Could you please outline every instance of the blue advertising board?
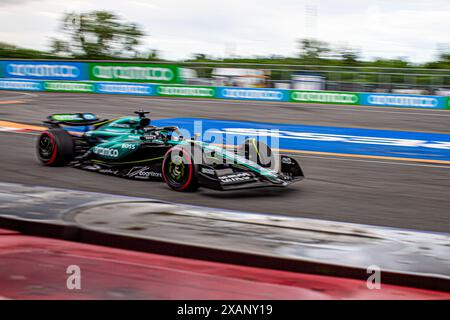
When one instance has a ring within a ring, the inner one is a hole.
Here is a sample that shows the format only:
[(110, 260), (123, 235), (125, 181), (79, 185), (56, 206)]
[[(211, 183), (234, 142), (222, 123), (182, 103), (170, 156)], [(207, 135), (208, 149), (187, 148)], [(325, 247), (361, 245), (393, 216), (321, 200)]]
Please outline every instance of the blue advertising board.
[(43, 86), (42, 82), (38, 81), (25, 80), (7, 79), (0, 79), (0, 90), (27, 91), (41, 91), (43, 90)]
[(5, 63), (4, 61), (0, 61), (0, 78), (4, 78), (4, 70), (3, 72), (4, 68), (4, 63)]
[(11, 78), (45, 80), (88, 80), (88, 66), (86, 63), (59, 61), (19, 61), (4, 61), (0, 66), (2, 70), (1, 72), (4, 78)]
[(94, 93), (111, 94), (122, 94), (141, 95), (150, 96), (155, 95), (155, 86), (151, 84), (128, 83), (112, 82), (95, 82)]
[(224, 87), (218, 87), (216, 92), (217, 98), (227, 99), (248, 100), (271, 101), (289, 101), (289, 90), (285, 90), (264, 88), (246, 88)]
[(434, 109), (445, 109), (445, 97), (433, 96), (412, 95), (400, 94), (394, 94), (372, 93), (360, 93), (360, 104), (370, 106), (380, 106), (403, 107), (417, 108)]
[(186, 130), (193, 136), (194, 131), (200, 133), (203, 141), (209, 142), (230, 144), (229, 141), (242, 141), (248, 137), (266, 137), (266, 143), (272, 146), (276, 138), (279, 149), (361, 155), (366, 155), (399, 158), (423, 159), (449, 162), (450, 158), (450, 134), (379, 130), (354, 128), (303, 125), (299, 124), (283, 124), (252, 122), (216, 120), (187, 118), (153, 120), (153, 124), (158, 126), (175, 125)]

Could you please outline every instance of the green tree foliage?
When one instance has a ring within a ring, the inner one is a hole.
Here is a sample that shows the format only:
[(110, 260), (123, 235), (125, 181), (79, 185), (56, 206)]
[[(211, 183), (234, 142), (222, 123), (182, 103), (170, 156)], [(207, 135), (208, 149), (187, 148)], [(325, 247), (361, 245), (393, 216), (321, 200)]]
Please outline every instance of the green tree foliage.
[(14, 45), (2, 42), (0, 42), (0, 58), (5, 58), (28, 59), (45, 59), (52, 58), (51, 54), (44, 52), (36, 50), (22, 48)]
[(305, 64), (312, 64), (319, 63), (321, 59), (325, 58), (331, 51), (329, 47), (328, 43), (314, 39), (302, 39), (299, 41), (300, 47), (300, 53), (299, 58), (305, 62)]
[(450, 69), (450, 50), (448, 51), (441, 51), (438, 56), (438, 58), (436, 61), (430, 62), (426, 64), (425, 65), (426, 68), (437, 69)]
[(123, 22), (116, 14), (106, 11), (95, 11), (84, 13), (69, 13), (64, 16), (62, 20), (62, 29), (68, 36), (68, 40), (53, 39), (51, 45), (52, 53), (70, 55), (76, 58), (91, 59), (107, 59), (117, 57), (128, 57), (132, 58), (138, 55), (137, 47), (140, 43), (140, 39), (144, 36), (144, 33), (138, 25), (134, 23)]
[(341, 59), (343, 64), (347, 66), (359, 66), (360, 64), (360, 58), (359, 53), (357, 50), (350, 48), (341, 48), (338, 53), (338, 57)]
[(207, 55), (202, 53), (197, 53), (193, 54), (193, 60), (196, 61), (204, 61), (209, 59)]

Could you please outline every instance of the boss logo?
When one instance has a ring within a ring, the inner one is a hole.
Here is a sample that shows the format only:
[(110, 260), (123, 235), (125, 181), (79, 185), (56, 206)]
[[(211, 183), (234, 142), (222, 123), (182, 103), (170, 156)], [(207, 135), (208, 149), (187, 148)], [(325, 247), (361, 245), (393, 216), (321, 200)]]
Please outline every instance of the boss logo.
[(124, 149), (134, 150), (136, 149), (136, 145), (134, 144), (127, 143), (123, 143), (121, 147)]

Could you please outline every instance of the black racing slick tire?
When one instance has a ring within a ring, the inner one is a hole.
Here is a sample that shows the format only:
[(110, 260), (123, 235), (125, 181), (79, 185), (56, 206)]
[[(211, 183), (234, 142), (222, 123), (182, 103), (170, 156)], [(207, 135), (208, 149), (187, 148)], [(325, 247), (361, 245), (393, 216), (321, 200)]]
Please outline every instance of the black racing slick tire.
[(165, 182), (172, 190), (188, 192), (197, 190), (199, 186), (196, 175), (197, 167), (193, 160), (194, 158), (191, 153), (186, 148), (175, 146), (166, 152), (162, 165), (162, 175)]
[(247, 159), (258, 164), (259, 165), (266, 168), (271, 167), (273, 158), (271, 148), (263, 142), (253, 138), (249, 138), (244, 141), (241, 145), (238, 150), (239, 154), (243, 156)]
[(42, 132), (38, 139), (36, 147), (37, 151), (37, 157), (44, 165), (49, 166), (62, 166), (66, 165), (73, 160), (75, 155), (73, 138), (65, 131), (61, 129), (55, 128)]

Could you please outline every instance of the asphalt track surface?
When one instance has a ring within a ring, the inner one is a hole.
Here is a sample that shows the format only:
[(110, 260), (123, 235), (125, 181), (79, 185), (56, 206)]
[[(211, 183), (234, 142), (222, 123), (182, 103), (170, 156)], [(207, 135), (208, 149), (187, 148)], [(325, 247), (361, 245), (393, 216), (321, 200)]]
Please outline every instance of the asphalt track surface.
[[(0, 132), (0, 181), (67, 188), (108, 193), (152, 198), (182, 203), (247, 211), (296, 216), (310, 218), (441, 232), (450, 232), (450, 165), (445, 165), (372, 159), (305, 154), (295, 156), (300, 162), (308, 179), (286, 189), (263, 189), (233, 192), (220, 192), (202, 189), (195, 193), (181, 193), (170, 191), (164, 183), (128, 180), (69, 168), (49, 168), (41, 166), (36, 160), (34, 147), (36, 135)], [(153, 118), (181, 117), (197, 117), (202, 118), (349, 127), (396, 130), (450, 133), (450, 111), (350, 106), (345, 106), (212, 100), (175, 99), (112, 95), (49, 93), (30, 93), (0, 92), (0, 120), (12, 121), (39, 125), (48, 114), (64, 112), (92, 112), (106, 118), (129, 115), (138, 108), (149, 110)]]

